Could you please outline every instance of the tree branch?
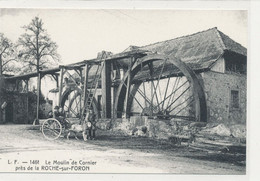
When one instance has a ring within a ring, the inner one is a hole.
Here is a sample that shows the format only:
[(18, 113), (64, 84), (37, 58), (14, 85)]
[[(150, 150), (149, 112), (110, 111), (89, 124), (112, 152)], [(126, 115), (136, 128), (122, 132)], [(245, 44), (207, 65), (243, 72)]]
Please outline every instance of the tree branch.
[(8, 63), (12, 61), (17, 61), (17, 60), (13, 58), (14, 59), (5, 60), (3, 64), (4, 67), (7, 63)]

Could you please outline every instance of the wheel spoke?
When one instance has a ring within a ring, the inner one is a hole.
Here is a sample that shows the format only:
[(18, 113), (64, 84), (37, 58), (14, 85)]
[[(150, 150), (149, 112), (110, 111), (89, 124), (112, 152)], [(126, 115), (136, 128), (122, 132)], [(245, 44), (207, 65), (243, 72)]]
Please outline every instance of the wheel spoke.
[(190, 86), (185, 90), (172, 102), (165, 110), (166, 110), (172, 106), (183, 94), (189, 90)]
[[(155, 110), (157, 109), (155, 108), (159, 105), (155, 106), (155, 105), (151, 103), (151, 99), (150, 101), (149, 98), (145, 96), (143, 92), (139, 89), (137, 91), (151, 106), (152, 104), (152, 109)], [(147, 107), (147, 106), (146, 105), (146, 107)], [(149, 107), (150, 107), (150, 106), (149, 105)]]
[[(149, 100), (149, 98), (144, 94), (146, 93), (142, 92), (139, 88), (137, 91), (145, 100), (145, 102), (149, 102), (147, 103), (151, 104), (151, 100)], [(147, 107), (147, 106), (146, 105), (146, 107)]]
[[(144, 94), (145, 98), (144, 96), (145, 102), (145, 107), (147, 107), (147, 102), (146, 98), (147, 100), (146, 95), (145, 82), (143, 81), (142, 85), (143, 83)], [(138, 88), (138, 90), (139, 90), (139, 89)]]
[(172, 98), (172, 95), (176, 94), (174, 93), (179, 89), (174, 89), (178, 86), (180, 78), (181, 77), (177, 77), (175, 80), (172, 90), (172, 93), (171, 92), (170, 97), (167, 104), (166, 108), (166, 110), (169, 105)]
[(74, 95), (71, 101), (73, 101), (71, 104), (70, 108), (73, 112), (76, 117), (77, 117), (80, 110), (78, 106), (79, 106), (79, 104), (78, 100), (79, 96), (75, 90)]
[[(161, 101), (159, 105), (163, 103), (163, 102), (167, 102), (165, 101), (172, 96), (174, 94), (182, 87), (189, 81), (185, 81), (187, 82), (184, 82), (181, 86), (176, 89), (162, 101)], [(168, 104), (169, 102), (171, 100), (168, 100)], [(168, 108), (169, 103), (167, 106)], [(165, 108), (164, 110), (166, 110)]]
[(168, 111), (170, 112), (174, 111), (174, 110), (185, 103), (194, 96), (191, 96), (187, 98), (182, 102), (170, 110)]
[[(159, 102), (156, 89), (158, 88), (156, 87), (155, 86), (153, 81), (151, 81), (154, 89), (154, 94), (152, 96), (152, 101), (154, 96), (155, 95), (157, 103), (158, 106), (159, 104)], [(158, 109), (160, 110), (159, 106)]]
[(162, 110), (163, 110), (165, 101), (166, 99), (166, 97), (169, 85), (170, 80), (170, 76), (169, 75), (167, 82), (166, 88), (165, 92), (162, 106)]
[(143, 111), (144, 108), (143, 107), (138, 100), (134, 97), (134, 98), (138, 104), (141, 108)]
[[(159, 80), (158, 82), (159, 87), (158, 85), (158, 87), (160, 99), (161, 102), (162, 100), (161, 91), (159, 83)], [(158, 106), (159, 108), (159, 104), (158, 102)], [(160, 110), (164, 110), (162, 109), (160, 108)]]
[(76, 117), (77, 115), (77, 114), (71, 107), (70, 109), (67, 105), (63, 105), (67, 107), (69, 112), (71, 111)]
[(58, 120), (54, 119), (49, 119), (45, 121), (42, 126), (42, 132), (45, 138), (50, 140), (54, 140), (58, 138), (60, 136), (62, 129), (62, 127)]
[(60, 132), (55, 129), (54, 129), (47, 127), (43, 127), (47, 129), (44, 130), (48, 130), (52, 132), (57, 135), (60, 134), (58, 133)]
[(78, 109), (79, 104), (78, 100), (77, 102), (78, 97), (79, 96), (75, 97), (75, 101), (78, 114), (79, 112), (79, 107)]
[[(163, 66), (162, 67), (158, 78), (157, 81), (156, 90), (158, 86), (159, 93), (160, 99), (161, 100), (162, 100), (160, 87), (159, 84), (163, 71), (167, 60), (166, 58), (163, 63)], [(158, 102), (158, 106), (159, 110), (161, 110), (159, 106), (159, 100)]]
[(70, 110), (75, 114), (73, 115), (77, 116), (76, 107), (75, 105), (73, 110), (73, 108)]
[[(131, 92), (131, 90), (129, 93), (136, 101), (141, 108), (144, 109), (142, 105), (140, 103)], [(127, 87), (125, 83), (123, 81), (123, 85), (126, 87)]]
[(150, 82), (151, 86), (150, 84), (151, 94), (151, 99), (149, 107), (150, 107), (152, 111), (153, 107), (153, 95), (152, 97), (153, 93), (153, 90), (152, 81)]
[(79, 102), (80, 106), (79, 104), (80, 108), (80, 113), (79, 111), (80, 115), (82, 111), (82, 95), (80, 93), (80, 98)]
[(189, 103), (184, 107), (178, 111), (175, 115), (177, 115), (182, 111), (192, 104), (194, 101), (194, 99), (193, 99), (189, 102), (191, 103)]

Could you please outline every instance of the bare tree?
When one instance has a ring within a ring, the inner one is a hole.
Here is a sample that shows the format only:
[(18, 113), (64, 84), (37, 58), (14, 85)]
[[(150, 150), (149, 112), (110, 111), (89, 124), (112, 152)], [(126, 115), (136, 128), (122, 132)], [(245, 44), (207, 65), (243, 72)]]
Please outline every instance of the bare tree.
[(1, 75), (5, 72), (14, 72), (15, 67), (10, 65), (14, 61), (16, 61), (15, 56), (15, 51), (13, 43), (9, 39), (5, 37), (3, 33), (0, 33), (0, 75)]
[(40, 69), (47, 68), (56, 64), (59, 60), (59, 55), (57, 52), (57, 44), (51, 40), (47, 32), (43, 27), (43, 21), (38, 17), (34, 17), (29, 25), (23, 27), (25, 31), (18, 40), (17, 46), (18, 50), (18, 57), (28, 69), (24, 69), (23, 72), (34, 71), (36, 70), (38, 74), (37, 89), (37, 113), (36, 117), (35, 124), (39, 124), (39, 107), (40, 103), (41, 83), (41, 78)]
[(46, 30), (43, 28), (43, 24), (42, 20), (38, 17), (34, 17), (29, 25), (22, 27), (25, 31), (26, 32), (20, 36), (22, 37), (19, 38), (17, 46), (19, 51), (18, 52), (18, 57), (23, 63), (26, 67), (27, 69), (22, 70), (25, 72), (31, 71), (35, 71), (39, 72), (40, 69), (51, 67), (59, 62), (59, 55), (57, 52), (57, 44), (51, 40), (49, 35), (48, 35)]

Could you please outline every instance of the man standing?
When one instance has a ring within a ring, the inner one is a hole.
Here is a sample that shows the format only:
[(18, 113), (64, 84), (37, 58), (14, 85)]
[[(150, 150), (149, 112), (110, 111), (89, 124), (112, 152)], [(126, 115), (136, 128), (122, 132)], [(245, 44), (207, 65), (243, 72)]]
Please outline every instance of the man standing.
[(85, 120), (83, 126), (84, 131), (83, 133), (83, 137), (84, 141), (87, 141), (87, 139), (93, 139), (91, 140), (95, 139), (95, 127), (96, 125), (95, 116), (92, 109), (89, 109), (86, 114)]
[(69, 128), (70, 127), (70, 123), (69, 121), (64, 118), (66, 118), (65, 115), (66, 117), (65, 113), (61, 107), (57, 106), (55, 106), (54, 111), (53, 117), (58, 120), (61, 124), (61, 125), (65, 127), (65, 129)]
[(54, 118), (58, 120), (59, 118), (59, 106), (55, 106), (54, 108), (53, 117)]
[(95, 139), (96, 124), (96, 117), (92, 109), (90, 109), (89, 112), (88, 122), (90, 123), (88, 127), (89, 127), (89, 138), (93, 140)]

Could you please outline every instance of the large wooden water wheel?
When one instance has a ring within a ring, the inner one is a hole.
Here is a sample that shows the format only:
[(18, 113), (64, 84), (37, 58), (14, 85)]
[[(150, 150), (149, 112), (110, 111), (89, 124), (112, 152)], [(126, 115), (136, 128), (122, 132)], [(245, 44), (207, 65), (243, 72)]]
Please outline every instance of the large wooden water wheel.
[[(67, 114), (67, 117), (70, 118), (78, 118), (80, 119), (83, 114), (82, 113), (83, 109), (84, 111), (84, 101), (83, 90), (77, 87), (70, 87), (65, 90), (62, 96), (61, 103), (61, 105), (63, 109)], [(94, 97), (91, 106), (94, 112), (97, 116), (97, 117), (101, 117), (98, 115), (100, 115), (98, 110), (97, 107), (97, 103), (95, 98)], [(84, 100), (87, 101), (89, 100)]]
[(205, 96), (202, 86), (195, 73), (182, 61), (172, 56), (166, 56), (155, 54), (151, 55), (148, 55), (136, 61), (126, 73), (120, 84), (115, 98), (114, 109), (114, 117), (120, 117), (124, 116), (128, 117), (132, 115), (143, 115), (165, 119), (172, 118), (184, 119), (194, 121), (207, 121), (207, 112)]

